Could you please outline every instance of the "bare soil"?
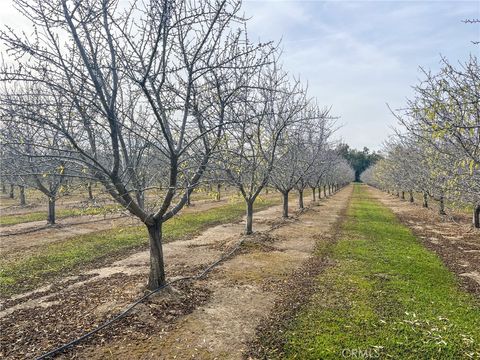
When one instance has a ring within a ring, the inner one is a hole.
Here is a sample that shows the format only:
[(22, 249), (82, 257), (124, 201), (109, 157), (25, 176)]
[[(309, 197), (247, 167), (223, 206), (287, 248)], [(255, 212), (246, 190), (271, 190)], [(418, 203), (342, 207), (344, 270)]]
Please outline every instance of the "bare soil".
[[(52, 226), (45, 225), (44, 221), (31, 222), (18, 224), (10, 226), (0, 227), (0, 249), (3, 259), (12, 259), (27, 256), (33, 253), (38, 247), (47, 245), (52, 243), (64, 241), (76, 236), (107, 230), (122, 226), (137, 225), (142, 224), (139, 220), (125, 213), (121, 213), (113, 215), (98, 215), (78, 216), (59, 219), (56, 225)], [(227, 200), (221, 201), (204, 201), (197, 203), (190, 207), (184, 209), (182, 213), (192, 213), (204, 211), (227, 204)]]
[(409, 227), (413, 232), (423, 243), (426, 247), (437, 253), (447, 267), (458, 276), (459, 281), (464, 288), (480, 298), (480, 230), (472, 228), (471, 218), (468, 214), (460, 212), (451, 212), (444, 216), (439, 215), (436, 209), (427, 209), (418, 204), (413, 204), (392, 195), (387, 194), (373, 188), (368, 189), (374, 196), (395, 213), (402, 223)]
[[(281, 295), (274, 291), (275, 286), (283, 282), (310, 257), (317, 242), (322, 241), (347, 204), (353, 187), (349, 187), (290, 220), (280, 221), (281, 205), (254, 214), (255, 235), (243, 238), (243, 222), (212, 227), (193, 239), (164, 244), (166, 271), (170, 278), (196, 274), (220, 257), (244, 238), (241, 250), (217, 267), (204, 279), (183, 284), (179, 283), (166, 295), (155, 296), (112, 327), (107, 329), (62, 356), (67, 358), (90, 359), (178, 359), (191, 358), (214, 359), (218, 358), (240, 359), (255, 334), (255, 330), (261, 318), (272, 309), (276, 299)], [(141, 251), (111, 264), (13, 298), (4, 303), (0, 315), (3, 332), (1, 340), (0, 357), (14, 359), (36, 356), (93, 328), (123, 309), (143, 293), (149, 260), (148, 251)]]

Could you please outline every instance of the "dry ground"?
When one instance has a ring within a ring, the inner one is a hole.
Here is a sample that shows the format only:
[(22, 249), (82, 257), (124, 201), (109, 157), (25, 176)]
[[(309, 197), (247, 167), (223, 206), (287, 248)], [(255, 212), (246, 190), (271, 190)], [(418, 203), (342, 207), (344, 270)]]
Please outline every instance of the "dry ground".
[(480, 231), (472, 228), (470, 216), (464, 213), (455, 212), (441, 217), (435, 209), (426, 209), (417, 204), (412, 204), (373, 188), (369, 188), (372, 194), (395, 213), (404, 224), (411, 228), (414, 234), (422, 241), (425, 246), (438, 254), (449, 269), (458, 275), (463, 286), (469, 291), (480, 297)]
[[(352, 189), (348, 187), (291, 220), (279, 221), (282, 207), (276, 206), (255, 214), (256, 235), (246, 238), (241, 250), (214, 270), (206, 279), (177, 285), (170, 291), (147, 301), (119, 323), (65, 354), (65, 358), (96, 359), (173, 359), (197, 358), (208, 359), (223, 358), (240, 359), (254, 333), (261, 317), (271, 309), (278, 295), (271, 286), (284, 281), (310, 257), (316, 243), (323, 240), (348, 202)], [(148, 252), (142, 251), (104, 267), (95, 269), (35, 291), (15, 297), (4, 303), (0, 314), (3, 330), (0, 356), (10, 359), (32, 357), (80, 335), (114, 315), (142, 294), (148, 267)], [(196, 274), (234, 246), (242, 237), (243, 223), (235, 223), (210, 228), (194, 239), (172, 242), (164, 246), (167, 274), (172, 278)]]
[[(28, 255), (33, 253), (38, 247), (61, 241), (67, 240), (72, 237), (112, 229), (120, 226), (137, 225), (142, 224), (139, 220), (124, 212), (124, 213), (105, 215), (90, 215), (70, 217), (59, 219), (56, 225), (52, 226), (45, 225), (45, 221), (38, 221), (0, 227), (0, 249), (3, 259), (11, 259)], [(220, 201), (197, 201), (193, 206), (182, 209), (182, 214), (187, 213), (192, 213), (204, 211), (227, 204), (228, 200), (224, 199)]]

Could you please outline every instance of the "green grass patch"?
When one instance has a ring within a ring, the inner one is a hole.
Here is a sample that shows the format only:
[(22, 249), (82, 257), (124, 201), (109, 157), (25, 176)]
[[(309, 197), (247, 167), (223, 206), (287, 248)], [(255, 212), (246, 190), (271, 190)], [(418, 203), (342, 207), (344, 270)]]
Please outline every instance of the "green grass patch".
[[(56, 210), (56, 218), (59, 219), (70, 217), (80, 216), (85, 215), (97, 215), (106, 214), (119, 211), (122, 209), (119, 205), (106, 205), (108, 206), (96, 207), (90, 207), (82, 209), (60, 209)], [(47, 220), (47, 211), (39, 211), (23, 214), (0, 216), (0, 226), (7, 226), (36, 221)]]
[[(128, 226), (84, 235), (76, 236), (61, 242), (55, 243), (39, 249), (33, 255), (13, 260), (0, 260), (0, 292), (5, 296), (32, 289), (45, 283), (55, 276), (76, 270), (94, 261), (110, 255), (114, 255), (126, 250), (148, 244), (148, 238), (146, 227), (142, 226)], [(245, 203), (237, 201), (201, 212), (183, 213), (166, 222), (163, 227), (164, 242), (174, 241), (181, 238), (193, 236), (208, 227), (238, 220), (245, 214)], [(258, 199), (255, 209), (259, 210), (280, 203), (280, 199), (268, 198), (270, 199)]]
[(306, 307), (291, 324), (285, 335), (286, 344), (282, 358), (293, 359), (330, 359), (353, 358), (409, 359), (480, 359), (480, 307), (477, 299), (460, 289), (454, 276), (442, 263), (437, 255), (427, 250), (414, 236), (411, 231), (400, 223), (391, 211), (370, 196), (364, 185), (355, 185), (353, 198), (339, 239), (330, 255), (337, 263), (318, 277), (318, 289)]

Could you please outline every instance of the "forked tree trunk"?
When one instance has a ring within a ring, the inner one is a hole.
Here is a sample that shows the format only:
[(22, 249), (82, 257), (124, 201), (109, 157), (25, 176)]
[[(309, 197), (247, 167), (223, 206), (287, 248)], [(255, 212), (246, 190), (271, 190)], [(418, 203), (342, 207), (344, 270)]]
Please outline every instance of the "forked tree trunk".
[(283, 196), (283, 218), (288, 218), (288, 199), (289, 193), (288, 191), (286, 192), (282, 192)]
[(405, 200), (405, 193), (403, 190), (401, 193), (401, 199), (404, 200)]
[(56, 201), (55, 197), (51, 196), (50, 196), (48, 200), (48, 215), (47, 222), (52, 225), (55, 224), (56, 219), (55, 208)]
[(414, 202), (413, 191), (409, 191), (409, 202), (412, 203)]
[(439, 214), (442, 215), (446, 215), (445, 209), (444, 198), (442, 195), (439, 200)]
[(312, 199), (314, 203), (316, 200), (316, 188), (314, 187), (310, 188), (312, 189)]
[(21, 206), (25, 206), (26, 204), (25, 191), (25, 187), (22, 185), (20, 185), (19, 188), (19, 194), (20, 204)]
[(423, 206), (424, 208), (428, 208), (428, 200), (427, 193), (424, 192), (423, 195)]
[(248, 235), (252, 234), (253, 232), (253, 201), (251, 200), (246, 202), (246, 210), (247, 214), (246, 223), (246, 227), (245, 234)]
[(14, 184), (10, 184), (10, 189), (9, 196), (12, 200), (14, 197)]
[(217, 185), (216, 200), (216, 201), (220, 201), (221, 197), (221, 185), (219, 182)]
[(473, 213), (473, 224), (475, 228), (480, 228), (480, 204), (479, 204), (475, 206)]
[(298, 192), (299, 200), (298, 198), (299, 204), (299, 209), (304, 209), (303, 192), (303, 190), (298, 190)]
[(149, 236), (150, 252), (150, 270), (148, 284), (147, 286), (149, 290), (155, 290), (160, 287), (165, 285), (165, 272), (163, 255), (162, 240), (162, 223), (160, 220), (156, 220), (152, 225), (147, 225), (147, 228)]

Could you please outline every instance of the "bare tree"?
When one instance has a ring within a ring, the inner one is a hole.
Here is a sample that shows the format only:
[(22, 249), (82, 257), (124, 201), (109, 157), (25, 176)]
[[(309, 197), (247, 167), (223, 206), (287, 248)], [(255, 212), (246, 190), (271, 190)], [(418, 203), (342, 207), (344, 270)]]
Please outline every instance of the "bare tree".
[[(39, 117), (28, 103), (17, 104), (27, 118), (39, 126), (56, 132), (58, 137), (70, 144), (71, 156), (64, 157), (88, 170), (88, 176), (101, 183), (112, 197), (147, 226), (150, 245), (150, 272), (148, 288), (155, 289), (165, 284), (165, 277), (162, 246), (162, 224), (177, 214), (187, 202), (188, 197), (203, 175), (208, 162), (220, 143), (228, 118), (228, 106), (237, 90), (228, 83), (233, 73), (243, 70), (231, 66), (244, 49), (238, 45), (241, 38), (243, 22), (238, 15), (239, 2), (226, 0), (213, 3), (205, 0), (174, 2), (170, 0), (137, 2), (122, 10), (116, 1), (106, 0), (95, 2), (84, 0), (72, 2), (66, 0), (42, 1), (15, 0), (16, 7), (32, 22), (37, 30), (32, 38), (21, 36), (14, 30), (1, 31), (0, 38), (9, 48), (8, 52), (18, 65), (5, 68), (2, 72), (3, 81), (38, 83), (45, 99), (45, 116)], [(150, 206), (144, 203), (143, 191), (155, 182), (157, 171), (168, 179), (163, 196)], [(64, 111), (57, 112), (59, 103)]]

